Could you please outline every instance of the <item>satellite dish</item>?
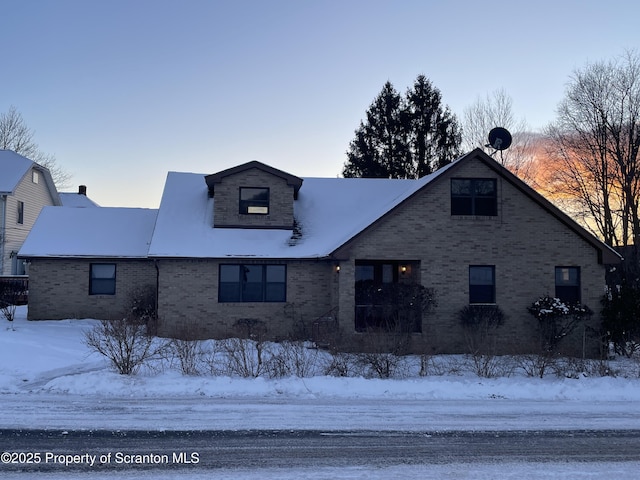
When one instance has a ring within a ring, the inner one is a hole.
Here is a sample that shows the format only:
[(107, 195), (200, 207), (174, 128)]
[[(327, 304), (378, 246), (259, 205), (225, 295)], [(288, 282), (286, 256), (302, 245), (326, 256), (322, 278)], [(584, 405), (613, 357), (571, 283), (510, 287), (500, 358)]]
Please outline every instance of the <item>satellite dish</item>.
[(489, 143), (486, 147), (491, 147), (498, 151), (506, 150), (511, 145), (512, 141), (512, 137), (508, 130), (504, 128), (500, 127), (496, 127), (491, 130), (488, 137)]

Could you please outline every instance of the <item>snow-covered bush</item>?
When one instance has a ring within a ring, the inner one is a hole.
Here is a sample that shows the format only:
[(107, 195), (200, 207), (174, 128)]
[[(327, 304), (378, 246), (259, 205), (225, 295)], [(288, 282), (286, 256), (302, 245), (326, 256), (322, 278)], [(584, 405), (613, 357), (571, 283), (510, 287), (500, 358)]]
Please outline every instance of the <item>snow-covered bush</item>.
[(543, 353), (549, 354), (557, 351), (557, 347), (564, 338), (573, 332), (580, 323), (591, 316), (593, 313), (589, 307), (576, 303), (573, 304), (564, 302), (559, 299), (545, 295), (533, 302), (528, 308), (528, 312), (538, 320), (541, 339), (541, 348)]

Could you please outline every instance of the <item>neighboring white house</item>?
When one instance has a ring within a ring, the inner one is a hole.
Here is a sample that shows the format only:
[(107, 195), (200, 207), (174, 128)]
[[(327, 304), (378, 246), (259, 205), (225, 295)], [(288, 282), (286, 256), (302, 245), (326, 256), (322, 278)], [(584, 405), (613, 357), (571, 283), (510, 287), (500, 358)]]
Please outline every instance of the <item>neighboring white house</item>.
[(23, 261), (18, 261), (17, 254), (36, 220), (43, 206), (58, 206), (62, 204), (50, 173), (48, 169), (10, 150), (0, 150), (0, 275), (21, 275), (25, 273)]

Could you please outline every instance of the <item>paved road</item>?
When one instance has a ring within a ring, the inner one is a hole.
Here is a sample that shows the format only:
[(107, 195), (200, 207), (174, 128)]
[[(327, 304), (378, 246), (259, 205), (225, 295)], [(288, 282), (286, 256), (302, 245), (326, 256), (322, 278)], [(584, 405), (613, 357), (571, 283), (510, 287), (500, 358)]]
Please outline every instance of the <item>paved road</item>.
[(137, 469), (192, 469), (197, 471), (242, 468), (310, 468), (352, 466), (383, 467), (398, 465), (427, 465), (453, 463), (556, 462), (640, 462), (640, 430), (513, 431), (383, 432), (353, 431), (215, 431), (193, 432), (118, 431), (0, 430), (0, 451), (9, 453), (13, 458), (3, 455), (3, 461), (11, 461), (0, 465), (0, 472), (130, 471)]

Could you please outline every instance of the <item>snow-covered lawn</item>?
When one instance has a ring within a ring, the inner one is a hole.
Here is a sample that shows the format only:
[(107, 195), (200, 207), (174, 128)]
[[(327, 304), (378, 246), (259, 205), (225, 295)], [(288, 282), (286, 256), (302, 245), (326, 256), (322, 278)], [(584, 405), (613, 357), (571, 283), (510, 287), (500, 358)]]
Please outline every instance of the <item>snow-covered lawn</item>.
[[(548, 375), (543, 378), (531, 378), (518, 371), (507, 377), (486, 379), (462, 368), (463, 357), (439, 357), (431, 360), (439, 362), (438, 375), (420, 376), (410, 373), (402, 378), (388, 379), (322, 376), (248, 379), (230, 376), (184, 376), (175, 365), (165, 362), (163, 368), (142, 371), (135, 376), (122, 376), (114, 372), (105, 358), (89, 351), (83, 340), (83, 332), (97, 324), (95, 320), (26, 321), (26, 307), (19, 307), (14, 325), (0, 317), (0, 428), (123, 429), (213, 429), (232, 430), (255, 429), (385, 430), (406, 431), (576, 429), (640, 429), (640, 382), (637, 362), (620, 359), (611, 361), (610, 366), (619, 376), (580, 376), (576, 379)], [(424, 477), (421, 467), (400, 467), (373, 474), (359, 469), (301, 474), (309, 478), (409, 478), (417, 475)], [(589, 478), (595, 472), (626, 474), (640, 465), (591, 464), (571, 467), (558, 466), (556, 478)], [(433, 466), (428, 476), (454, 478), (495, 478), (496, 466), (477, 464), (474, 475), (463, 475), (466, 466)], [(510, 470), (528, 478), (550, 478), (537, 475), (534, 463)], [(219, 478), (259, 478), (256, 472), (221, 472)], [(279, 478), (295, 478), (279, 470), (272, 475)]]

